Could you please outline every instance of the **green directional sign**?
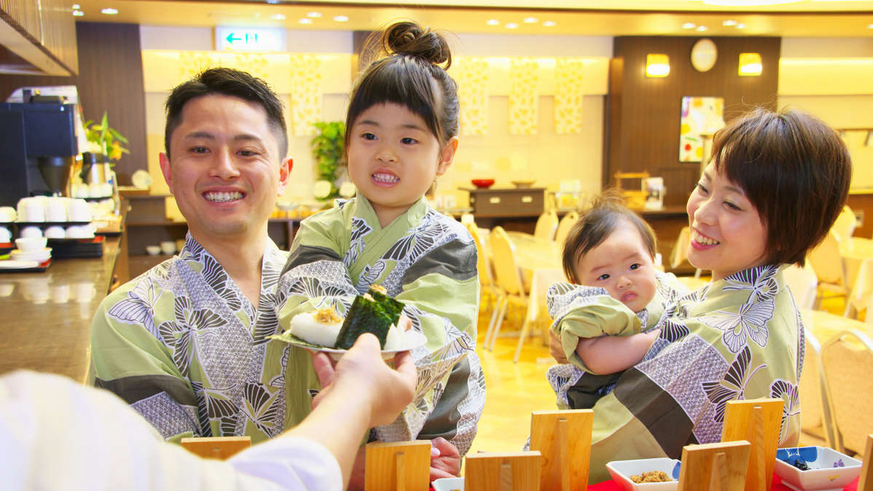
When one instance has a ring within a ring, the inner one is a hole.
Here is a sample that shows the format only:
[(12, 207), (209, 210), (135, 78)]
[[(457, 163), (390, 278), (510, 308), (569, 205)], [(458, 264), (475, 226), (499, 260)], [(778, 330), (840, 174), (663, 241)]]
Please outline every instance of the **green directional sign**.
[(279, 52), (286, 51), (285, 44), (285, 29), (273, 29), (230, 27), (222, 27), (220, 26), (215, 28), (215, 38), (216, 50), (221, 51), (248, 51), (271, 52)]

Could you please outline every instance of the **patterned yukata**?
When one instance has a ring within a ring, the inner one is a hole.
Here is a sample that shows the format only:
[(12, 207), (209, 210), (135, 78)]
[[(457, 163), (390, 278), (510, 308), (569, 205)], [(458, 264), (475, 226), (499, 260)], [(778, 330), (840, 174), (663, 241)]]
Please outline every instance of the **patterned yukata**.
[(622, 373), (613, 391), (599, 400), (594, 408), (593, 440), (589, 481), (595, 483), (610, 479), (604, 464), (613, 460), (665, 457), (680, 458), (683, 445), (720, 441), (726, 401), (762, 398), (781, 398), (785, 400), (779, 446), (793, 446), (799, 438), (800, 420), (800, 404), (797, 386), (803, 364), (804, 340), (800, 313), (781, 273), (785, 266), (768, 265), (741, 271), (682, 296), (667, 307), (656, 325), (663, 330), (642, 362)]
[(277, 333), (278, 325), (275, 315), (275, 295), (279, 274), (287, 256), (268, 237), (262, 264), (261, 292), (257, 311), (212, 255), (189, 235), (181, 252), (114, 291), (102, 301), (92, 323), (92, 347), (91, 378), (96, 386), (106, 388), (121, 397), (158, 429), (165, 439), (174, 441), (191, 436), (250, 436), (255, 443), (276, 436), (299, 422), (290, 411), (289, 392), (284, 375), (289, 349), (287, 344), (267, 337)]
[[(400, 441), (443, 437), (452, 442), (463, 456), (471, 445), (484, 404), (485, 396), (484, 377), (475, 348), (479, 293), (476, 247), (469, 233), (460, 223), (431, 209), (423, 198), (383, 229), (370, 202), (359, 196), (313, 216), (302, 222), (293, 242), (289, 259), (281, 277), (277, 294), (278, 320), (283, 329), (287, 329), (294, 315), (331, 306), (344, 316), (356, 295), (367, 293), (371, 285), (382, 285), (389, 295), (406, 304), (403, 312), (412, 322), (412, 328), (426, 334), (426, 344), (411, 351), (419, 377), (414, 401), (392, 424), (376, 428), (372, 437), (381, 441)], [(314, 381), (308, 353), (296, 346), (289, 357), (289, 364), (294, 364), (288, 373)], [(309, 387), (309, 395), (320, 388), (317, 382)], [(308, 394), (304, 392), (290, 396), (297, 401)], [(304, 384), (294, 384), (296, 390), (305, 390)]]

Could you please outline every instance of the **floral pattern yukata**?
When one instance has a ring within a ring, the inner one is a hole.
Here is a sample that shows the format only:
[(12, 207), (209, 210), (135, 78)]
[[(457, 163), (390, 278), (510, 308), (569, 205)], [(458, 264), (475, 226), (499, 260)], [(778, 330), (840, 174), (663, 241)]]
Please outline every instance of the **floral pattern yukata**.
[(180, 253), (117, 289), (103, 300), (92, 323), (92, 363), (90, 376), (96, 386), (108, 389), (125, 400), (159, 430), (165, 439), (176, 441), (189, 436), (251, 436), (254, 443), (274, 437), (299, 422), (288, 417), (289, 400), (284, 377), (289, 348), (287, 344), (267, 338), (278, 330), (274, 306), (279, 273), (288, 255), (268, 239), (263, 257), (261, 291), (257, 311), (214, 257), (189, 235)]
[[(463, 456), (471, 445), (484, 404), (485, 396), (484, 378), (475, 348), (479, 293), (476, 247), (469, 233), (460, 223), (431, 209), (423, 198), (383, 229), (371, 204), (364, 197), (357, 197), (313, 216), (301, 223), (280, 281), (277, 296), (279, 324), (287, 330), (294, 315), (331, 306), (344, 316), (356, 295), (366, 293), (371, 285), (383, 285), (388, 295), (406, 304), (403, 312), (412, 322), (412, 328), (426, 334), (427, 344), (411, 351), (420, 377), (415, 398), (393, 424), (376, 428), (373, 437), (381, 441), (399, 441), (443, 437), (452, 442)], [(290, 373), (314, 380), (308, 353), (294, 347), (289, 357)], [(320, 389), (316, 382), (308, 388), (310, 394)], [(301, 391), (303, 384), (294, 384)]]
[(768, 265), (749, 269), (712, 282), (698, 290), (681, 296), (666, 308), (656, 325), (663, 330), (642, 362), (622, 373), (613, 391), (600, 399), (594, 407), (593, 440), (589, 481), (593, 483), (610, 479), (605, 466), (608, 461), (662, 457), (680, 458), (683, 445), (720, 441), (727, 401), (762, 398), (781, 398), (785, 400), (779, 446), (793, 445), (800, 436), (800, 404), (797, 387), (803, 363), (804, 341), (801, 316), (780, 272), (785, 266)]

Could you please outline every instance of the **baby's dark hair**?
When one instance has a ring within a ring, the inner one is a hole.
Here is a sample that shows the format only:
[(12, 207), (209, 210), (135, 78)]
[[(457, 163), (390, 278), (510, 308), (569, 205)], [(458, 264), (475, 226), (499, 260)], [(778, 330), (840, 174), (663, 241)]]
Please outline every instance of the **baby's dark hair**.
[(456, 82), (445, 72), (451, 64), (451, 53), (447, 42), (443, 36), (412, 22), (405, 21), (396, 23), (385, 29), (377, 44), (372, 36), (364, 55), (370, 56), (374, 53), (387, 55), (370, 63), (356, 81), (351, 91), (346, 123), (345, 144), (348, 149), (353, 124), (362, 113), (374, 105), (392, 103), (405, 107), (423, 119), (440, 144), (444, 144), (459, 133), (459, 102)]
[(563, 269), (566, 276), (572, 283), (580, 284), (580, 280), (575, 273), (576, 266), (582, 257), (609, 237), (623, 220), (633, 225), (639, 232), (641, 238), (647, 250), (654, 260), (657, 248), (656, 238), (652, 229), (641, 217), (625, 206), (622, 198), (618, 192), (611, 190), (605, 192), (595, 201), (590, 209), (574, 224), (565, 241), (563, 252)]
[(731, 122), (714, 135), (712, 154), (715, 170), (740, 187), (757, 211), (768, 232), (766, 248), (767, 262), (772, 264), (793, 263), (803, 266), (806, 253), (825, 237), (846, 202), (852, 174), (851, 158), (846, 146), (838, 133), (820, 119), (798, 110), (788, 109), (777, 112), (761, 109), (756, 109)]

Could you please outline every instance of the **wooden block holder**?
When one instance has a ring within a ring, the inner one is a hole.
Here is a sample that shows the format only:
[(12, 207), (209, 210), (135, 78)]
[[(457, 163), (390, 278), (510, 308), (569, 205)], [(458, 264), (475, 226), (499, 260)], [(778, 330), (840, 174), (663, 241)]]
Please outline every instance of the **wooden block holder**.
[(781, 425), (784, 401), (780, 399), (756, 399), (746, 400), (727, 401), (722, 436), (722, 442), (744, 440), (750, 442), (751, 446), (748, 470), (746, 474), (746, 480), (745, 491), (769, 491), (772, 485), (772, 479)]
[(542, 457), (540, 480), (540, 489), (544, 491), (587, 491), (590, 460), (593, 420), (593, 409), (571, 410), (533, 412), (531, 422), (531, 438), (530, 449), (541, 453)]
[(870, 463), (873, 461), (873, 434), (869, 434), (866, 439), (865, 451), (864, 454), (862, 468), (857, 488), (857, 491), (873, 491), (873, 464)]
[[(633, 209), (641, 209), (644, 207), (647, 193), (643, 189), (643, 182), (650, 177), (649, 172), (633, 173), (625, 173), (619, 172), (614, 175), (616, 188), (623, 196), (627, 207)], [(639, 180), (639, 186), (636, 187), (636, 191), (623, 188), (623, 181), (628, 179)]]
[(203, 458), (226, 460), (241, 451), (251, 447), (251, 436), (230, 436), (228, 437), (212, 437), (182, 438), (180, 443), (182, 447), (190, 452)]
[(426, 491), (429, 486), (431, 441), (404, 441), (406, 442), (373, 443), (366, 445), (365, 468), (365, 491)]
[(682, 454), (678, 491), (739, 491), (743, 489), (746, 481), (750, 448), (750, 443), (746, 441), (734, 441), (709, 444), (684, 446)]
[(540, 485), (541, 457), (540, 452), (536, 451), (528, 452), (504, 453), (485, 453), (466, 456), (465, 491), (538, 491)]

